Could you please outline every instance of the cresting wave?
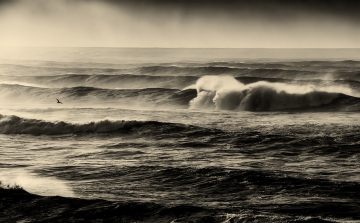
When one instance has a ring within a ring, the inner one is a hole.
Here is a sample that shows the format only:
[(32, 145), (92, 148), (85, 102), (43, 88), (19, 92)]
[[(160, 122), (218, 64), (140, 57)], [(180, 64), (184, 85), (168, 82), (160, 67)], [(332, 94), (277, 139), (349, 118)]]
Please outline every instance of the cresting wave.
[(47, 135), (70, 134), (106, 133), (134, 133), (143, 135), (147, 135), (169, 133), (176, 133), (184, 131), (201, 130), (201, 127), (190, 126), (182, 124), (157, 122), (155, 121), (138, 121), (134, 120), (130, 121), (115, 121), (105, 120), (81, 124), (69, 123), (61, 121), (55, 122), (33, 119), (22, 118), (14, 115), (8, 116), (0, 115), (0, 134), (24, 134)]
[(234, 77), (228, 76), (205, 76), (197, 80), (196, 85), (191, 85), (182, 90), (161, 88), (127, 89), (108, 89), (82, 86), (66, 88), (47, 88), (27, 86), (12, 84), (0, 84), (0, 96), (3, 106), (10, 105), (22, 106), (25, 107), (35, 103), (40, 106), (56, 106), (55, 98), (59, 98), (65, 103), (60, 106), (89, 106), (93, 107), (100, 106), (129, 108), (154, 109), (188, 109), (210, 109), (225, 110), (248, 111), (266, 111), (296, 109), (304, 110), (329, 111), (360, 111), (360, 100), (357, 96), (359, 95), (358, 91), (343, 85), (311, 85), (307, 84), (301, 85), (290, 83), (271, 82), (261, 81), (253, 82), (257, 79), (248, 80), (249, 84), (244, 84), (238, 81)]
[(293, 109), (305, 109), (322, 107), (325, 105), (332, 105), (323, 109), (342, 110), (359, 110), (360, 99), (350, 96), (353, 92), (349, 89), (341, 87), (321, 87), (292, 85), (281, 83), (271, 83), (263, 81), (245, 85), (239, 82), (234, 78), (230, 76), (204, 76), (196, 82), (197, 97), (190, 102), (190, 108), (195, 109), (241, 110), (248, 111), (267, 111)]

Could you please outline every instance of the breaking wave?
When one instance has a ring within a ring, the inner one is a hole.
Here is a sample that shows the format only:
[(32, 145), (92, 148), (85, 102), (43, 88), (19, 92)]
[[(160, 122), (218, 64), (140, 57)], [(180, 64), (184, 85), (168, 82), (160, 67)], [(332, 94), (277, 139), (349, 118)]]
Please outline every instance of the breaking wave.
[(356, 87), (359, 83), (354, 80), (351, 88), (349, 82), (343, 82), (339, 81), (326, 83), (322, 82), (311, 84), (308, 82), (287, 82), (285, 79), (283, 83), (270, 80), (274, 82), (263, 81), (252, 78), (246, 83), (242, 83), (232, 76), (204, 76), (199, 78), (195, 85), (190, 85), (182, 90), (165, 88), (120, 89), (110, 89), (84, 86), (63, 88), (48, 88), (27, 86), (15, 84), (0, 84), (0, 97), (4, 105), (7, 103), (25, 106), (34, 103), (41, 105), (54, 105), (58, 97), (64, 104), (61, 106), (110, 106), (126, 108), (156, 108), (209, 109), (247, 111), (267, 111), (293, 109), (316, 109), (324, 111), (360, 111), (359, 93)]
[[(360, 99), (349, 95), (353, 93), (351, 89), (342, 87), (323, 87), (291, 85), (282, 83), (271, 83), (262, 81), (246, 85), (239, 82), (234, 78), (230, 76), (204, 76), (196, 82), (197, 97), (190, 102), (190, 108), (195, 109), (241, 110), (248, 111), (268, 111), (275, 110), (298, 109), (325, 108), (323, 110), (359, 110)], [(331, 105), (332, 107), (327, 106), (324, 108), (325, 105)]]

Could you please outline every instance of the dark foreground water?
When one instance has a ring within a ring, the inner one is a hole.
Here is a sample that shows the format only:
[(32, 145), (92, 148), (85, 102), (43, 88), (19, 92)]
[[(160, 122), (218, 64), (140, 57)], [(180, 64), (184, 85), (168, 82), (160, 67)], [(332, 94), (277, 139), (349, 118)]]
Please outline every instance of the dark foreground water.
[[(360, 171), (359, 100), (360, 64), (354, 57), (354, 50), (312, 50), (274, 51), (246, 50), (170, 50), (94, 48), (36, 48), (24, 50), (10, 50), (0, 58), (0, 182), (0, 222), (9, 222), (360, 222)], [(64, 104), (56, 103), (57, 98)]]

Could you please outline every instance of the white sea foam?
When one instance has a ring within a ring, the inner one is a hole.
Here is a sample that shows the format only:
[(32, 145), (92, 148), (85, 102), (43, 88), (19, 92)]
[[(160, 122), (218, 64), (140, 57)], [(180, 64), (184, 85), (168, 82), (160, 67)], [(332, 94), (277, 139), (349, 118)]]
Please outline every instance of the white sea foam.
[(304, 86), (279, 83), (271, 83), (262, 81), (246, 85), (239, 82), (234, 78), (229, 76), (204, 76), (196, 82), (197, 97), (190, 102), (190, 108), (194, 109), (215, 108), (221, 110), (235, 110), (258, 111), (277, 110), (295, 108), (299, 108), (311, 106), (318, 106), (331, 103), (335, 99), (337, 98), (342, 94), (352, 95), (351, 89), (344, 87), (318, 87), (311, 85), (304, 85)]

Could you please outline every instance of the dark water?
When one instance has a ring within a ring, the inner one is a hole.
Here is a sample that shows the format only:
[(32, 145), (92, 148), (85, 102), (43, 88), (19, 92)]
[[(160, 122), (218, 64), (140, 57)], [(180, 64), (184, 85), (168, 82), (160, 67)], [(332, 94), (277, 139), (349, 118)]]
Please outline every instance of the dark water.
[[(360, 222), (360, 205), (358, 192), (360, 188), (359, 86), (360, 66), (355, 50), (255, 50), (196, 49), (192, 50), (162, 49), (65, 48), (55, 49), (34, 48), (19, 52), (14, 50), (2, 54), (0, 68), (0, 182), (0, 221), (7, 222), (229, 222)], [(63, 104), (56, 103), (57, 97)], [(15, 184), (23, 188), (13, 188)]]

